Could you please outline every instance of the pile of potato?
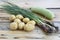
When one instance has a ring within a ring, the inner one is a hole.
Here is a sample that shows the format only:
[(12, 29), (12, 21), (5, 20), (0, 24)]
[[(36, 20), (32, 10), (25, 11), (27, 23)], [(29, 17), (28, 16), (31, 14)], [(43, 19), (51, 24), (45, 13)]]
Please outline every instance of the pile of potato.
[(9, 18), (9, 20), (13, 23), (10, 23), (10, 28), (11, 30), (15, 30), (19, 29), (20, 30), (31, 31), (36, 28), (35, 27), (36, 22), (33, 20), (28, 19), (30, 18), (25, 18), (21, 15), (20, 14), (18, 15), (14, 16), (16, 15), (11, 15)]

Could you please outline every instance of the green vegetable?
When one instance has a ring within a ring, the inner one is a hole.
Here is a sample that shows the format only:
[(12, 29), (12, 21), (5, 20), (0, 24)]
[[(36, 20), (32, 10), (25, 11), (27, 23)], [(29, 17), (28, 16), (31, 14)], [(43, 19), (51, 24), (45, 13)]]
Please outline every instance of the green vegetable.
[(40, 19), (42, 18), (36, 15), (32, 12), (30, 11), (17, 6), (17, 5), (7, 2), (9, 4), (5, 5), (2, 5), (3, 9), (9, 13), (12, 14), (16, 15), (20, 14), (24, 16), (25, 17), (27, 17), (35, 21), (36, 21), (37, 24), (44, 32), (49, 33), (56, 32), (56, 29), (48, 24), (47, 24), (42, 20), (44, 19)]
[(33, 12), (37, 12), (35, 13), (40, 14), (51, 20), (52, 19), (55, 17), (54, 13), (47, 9), (38, 7), (32, 7), (30, 8)]

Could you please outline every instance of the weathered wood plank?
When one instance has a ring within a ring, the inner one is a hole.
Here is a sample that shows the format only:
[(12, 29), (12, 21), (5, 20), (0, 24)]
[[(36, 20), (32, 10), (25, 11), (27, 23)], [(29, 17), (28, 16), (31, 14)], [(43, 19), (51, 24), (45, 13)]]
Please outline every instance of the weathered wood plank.
[(1, 23), (0, 21), (0, 34), (4, 34), (8, 36), (8, 37), (12, 37), (16, 36), (22, 38), (35, 39), (43, 39), (44, 35), (45, 36), (43, 32), (37, 27), (35, 28), (36, 29), (31, 32), (27, 32), (22, 30), (18, 31), (20, 30), (13, 31), (9, 29), (9, 24), (11, 24), (7, 22), (3, 22)]
[[(27, 7), (34, 6), (42, 7), (49, 8), (56, 8), (60, 7), (60, 1), (58, 0), (43, 0), (45, 1), (41, 0), (12, 0), (14, 1), (10, 0), (6, 0), (7, 1), (8, 1), (20, 6), (27, 6)], [(27, 4), (28, 5), (26, 5), (26, 4)], [(5, 0), (4, 0), (4, 1), (5, 1)]]
[[(44, 38), (45, 35), (43, 35), (35, 33), (31, 32), (33, 33), (29, 32), (31, 33), (28, 32), (20, 31), (0, 31), (0, 35), (1, 37), (4, 36), (2, 37), (7, 36), (10, 38), (19, 37), (17, 38), (22, 38), (33, 39), (45, 39), (45, 36)], [(4, 35), (1, 35), (2, 34)]]
[(22, 38), (18, 39), (0, 39), (3, 40), (45, 40), (43, 39), (29, 39)]

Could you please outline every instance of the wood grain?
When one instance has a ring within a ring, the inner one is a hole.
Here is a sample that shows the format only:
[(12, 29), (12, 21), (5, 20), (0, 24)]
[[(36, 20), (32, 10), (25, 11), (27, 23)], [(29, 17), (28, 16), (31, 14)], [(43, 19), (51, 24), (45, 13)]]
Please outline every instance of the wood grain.
[[(38, 27), (36, 25), (36, 28), (31, 32), (26, 32), (21, 30), (17, 31), (19, 30), (13, 31), (9, 29), (10, 20), (9, 22), (8, 18), (10, 15), (5, 12), (4, 12), (0, 10), (0, 39), (3, 40), (3, 39), (6, 40), (4, 39), (9, 40), (11, 39), (12, 40), (16, 39), (21, 40), (60, 40), (60, 31), (58, 33), (54, 33), (49, 35), (45, 35), (42, 30)], [(33, 0), (35, 1), (31, 0), (33, 1), (29, 0), (28, 1), (26, 0), (16, 0), (18, 1), (12, 0), (14, 1), (10, 0), (8, 1), (12, 2), (13, 2), (13, 3), (18, 5), (24, 7), (36, 6), (48, 8), (50, 7), (51, 8), (56, 8), (60, 7), (60, 6), (59, 2), (60, 4), (59, 0), (47, 0), (43, 1), (39, 0)], [(57, 26), (59, 26), (59, 30), (60, 28), (60, 9), (48, 9), (51, 10), (53, 12), (54, 12), (55, 16), (56, 17), (52, 20), (57, 23), (54, 24)], [(1, 2), (0, 4), (2, 4)], [(45, 4), (47, 5), (44, 5)]]
[[(60, 32), (57, 33), (54, 33), (50, 35), (45, 35), (42, 30), (39, 27), (37, 27), (31, 32), (22, 31), (22, 30), (16, 30), (16, 31), (13, 31), (9, 29), (9, 24), (10, 24), (10, 21), (8, 20), (8, 18), (10, 15), (4, 12), (2, 12), (2, 11), (0, 12), (0, 39), (20, 39), (20, 40), (60, 40)], [(52, 21), (57, 22), (57, 23), (54, 24), (58, 26), (59, 25), (60, 26), (59, 24), (60, 24), (60, 23), (58, 23), (58, 22), (60, 22), (60, 9), (48, 9), (51, 10), (52, 12), (54, 12), (55, 15), (57, 16), (54, 18), (54, 20)], [(59, 28), (60, 28), (60, 27)]]
[[(12, 0), (4, 0), (4, 1), (9, 1), (9, 2), (13, 3), (19, 6), (24, 6), (25, 7), (37, 6), (37, 7), (45, 7), (45, 8), (57, 8), (60, 7), (60, 0), (13, 0), (13, 1)], [(0, 4), (3, 4), (0, 2)], [(2, 0), (1, 0), (2, 1)]]

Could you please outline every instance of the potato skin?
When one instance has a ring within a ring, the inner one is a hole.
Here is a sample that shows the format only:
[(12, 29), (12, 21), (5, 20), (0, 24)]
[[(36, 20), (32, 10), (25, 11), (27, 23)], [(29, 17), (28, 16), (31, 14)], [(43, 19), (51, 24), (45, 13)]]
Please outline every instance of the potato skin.
[(25, 23), (24, 22), (20, 22), (18, 26), (19, 29), (23, 29), (25, 25)]
[(17, 22), (18, 24), (22, 21), (19, 19), (15, 19), (14, 22)]
[(23, 16), (19, 14), (20, 15), (16, 15), (16, 18), (20, 19), (20, 20), (24, 18)]
[(37, 23), (33, 20), (30, 21), (26, 24), (30, 24), (35, 25)]
[(23, 21), (24, 22), (26, 23), (30, 21), (30, 19), (28, 18), (24, 18)]
[(16, 15), (10, 15), (9, 19), (10, 21), (14, 21), (16, 17), (14, 16)]
[(12, 22), (11, 24), (10, 22), (10, 28), (11, 30), (15, 30), (19, 27), (18, 26), (16, 22)]
[(24, 30), (29, 32), (30, 31), (34, 30), (35, 28), (35, 26), (30, 24), (26, 24), (24, 27)]

